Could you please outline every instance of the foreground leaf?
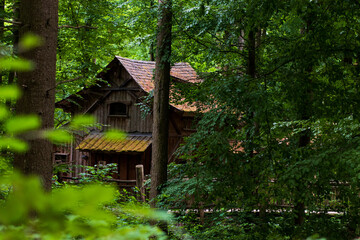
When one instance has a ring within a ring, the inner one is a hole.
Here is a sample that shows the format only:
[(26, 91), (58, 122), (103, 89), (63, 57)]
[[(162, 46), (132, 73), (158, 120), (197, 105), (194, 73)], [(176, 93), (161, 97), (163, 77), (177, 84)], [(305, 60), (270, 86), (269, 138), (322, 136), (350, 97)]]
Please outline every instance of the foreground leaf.
[[(19, 88), (15, 85), (9, 85), (5, 86), (1, 86), (0, 89), (0, 98), (6, 100), (16, 100), (21, 96), (21, 92)], [(0, 60), (1, 61), (1, 58)], [(1, 66), (1, 63), (0, 64)]]
[(39, 116), (35, 115), (19, 115), (7, 120), (5, 123), (5, 129), (8, 133), (17, 134), (28, 131), (38, 129), (41, 125), (41, 120)]

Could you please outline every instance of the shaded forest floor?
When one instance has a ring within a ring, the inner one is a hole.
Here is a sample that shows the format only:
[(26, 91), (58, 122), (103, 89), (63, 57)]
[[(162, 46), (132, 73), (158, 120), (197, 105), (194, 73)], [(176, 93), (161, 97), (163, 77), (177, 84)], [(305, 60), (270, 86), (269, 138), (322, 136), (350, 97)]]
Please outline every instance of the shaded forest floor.
[[(204, 219), (200, 219), (199, 215), (197, 211), (189, 211), (176, 214), (177, 226), (183, 228), (184, 232), (183, 236), (188, 236), (192, 239), (259, 239), (325, 239), (329, 240), (356, 239), (357, 235), (356, 230), (358, 224), (350, 221), (348, 216), (340, 214), (327, 214), (307, 213), (305, 223), (301, 226), (294, 225), (294, 215), (290, 212), (275, 212), (267, 213), (260, 217), (259, 212), (243, 212), (239, 211), (229, 212), (224, 211), (205, 213)], [(185, 238), (174, 237), (170, 239), (187, 239)]]

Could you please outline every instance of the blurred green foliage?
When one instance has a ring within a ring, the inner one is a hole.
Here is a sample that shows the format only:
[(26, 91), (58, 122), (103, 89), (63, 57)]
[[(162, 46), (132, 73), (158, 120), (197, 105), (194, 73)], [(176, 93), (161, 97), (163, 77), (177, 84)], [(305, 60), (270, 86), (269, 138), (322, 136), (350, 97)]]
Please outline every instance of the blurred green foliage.
[[(64, 184), (60, 187), (54, 188), (52, 192), (45, 192), (39, 178), (30, 176), (23, 176), (17, 173), (13, 173), (10, 166), (9, 155), (0, 155), (0, 239), (95, 239), (113, 239), (136, 240), (152, 238), (165, 239), (167, 235), (157, 227), (150, 226), (145, 219), (153, 219), (161, 221), (170, 221), (171, 217), (169, 214), (152, 210), (135, 202), (131, 202), (131, 205), (122, 204), (118, 203), (119, 193), (112, 185), (103, 184), (103, 180), (107, 178), (113, 167), (107, 168), (102, 171), (98, 169), (94, 172), (93, 177), (88, 179), (88, 184), (80, 186)], [(41, 124), (39, 117), (34, 115), (12, 115), (4, 101), (16, 101), (21, 95), (20, 90), (15, 86), (0, 86), (0, 119), (2, 127), (2, 133), (0, 137), (0, 152), (5, 153), (23, 153), (30, 148), (25, 140), (34, 137), (44, 137), (55, 143), (67, 143), (72, 141), (72, 135), (65, 129), (48, 130), (37, 132)], [(95, 119), (91, 116), (76, 116), (70, 126), (70, 130), (80, 130), (94, 125)], [(29, 35), (27, 39), (23, 40), (23, 48), (36, 47), (37, 40), (35, 36)], [(10, 59), (1, 59), (4, 63), (8, 70), (24, 70), (16, 65), (8, 64), (14, 60)], [(118, 131), (110, 131), (109, 138), (123, 138), (124, 134)], [(138, 221), (128, 221), (129, 218), (138, 219)], [(18, 138), (17, 135), (21, 135), (23, 139)], [(89, 169), (90, 175), (93, 170)]]
[(34, 64), (24, 59), (19, 58), (5, 57), (1, 57), (0, 60), (0, 69), (1, 71), (5, 70), (22, 71), (30, 71), (34, 69)]
[(122, 131), (115, 129), (110, 129), (105, 132), (105, 138), (111, 140), (122, 140), (126, 138), (126, 134)]
[(36, 48), (40, 46), (44, 43), (44, 40), (37, 35), (36, 35), (32, 33), (28, 32), (21, 38), (18, 44), (19, 51), (22, 52), (28, 51), (32, 49)]
[(80, 130), (84, 128), (88, 127), (94, 124), (95, 124), (96, 121), (94, 116), (90, 115), (78, 115), (74, 116), (70, 124), (70, 128), (72, 128), (76, 130)]
[(157, 239), (164, 239), (165, 235), (160, 229), (146, 225), (129, 225), (123, 226), (116, 224), (121, 214), (125, 214), (169, 221), (169, 214), (159, 213), (147, 208), (140, 207), (134, 204), (129, 207), (120, 207), (115, 201), (117, 193), (116, 189), (110, 186), (100, 185), (87, 185), (82, 187), (72, 186), (55, 189), (50, 193), (44, 192), (40, 182), (36, 177), (25, 177), (15, 174), (10, 177), (2, 178), (0, 182), (0, 186), (4, 189), (4, 187), (11, 189), (5, 199), (0, 206), (0, 239), (70, 239), (74, 238), (89, 239), (146, 239), (152, 236), (157, 237)]

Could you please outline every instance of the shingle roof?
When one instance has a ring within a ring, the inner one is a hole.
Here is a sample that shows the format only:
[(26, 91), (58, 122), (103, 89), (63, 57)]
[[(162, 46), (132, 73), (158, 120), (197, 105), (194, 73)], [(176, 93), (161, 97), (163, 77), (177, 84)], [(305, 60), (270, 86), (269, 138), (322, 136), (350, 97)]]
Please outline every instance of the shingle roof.
[(124, 152), (143, 152), (149, 147), (152, 142), (152, 137), (149, 135), (129, 135), (124, 139), (118, 140), (114, 140), (106, 138), (102, 133), (94, 133), (96, 134), (91, 134), (84, 139), (75, 149), (86, 151), (98, 151), (119, 152), (117, 153)]
[[(149, 92), (154, 89), (153, 75), (155, 67), (155, 62), (151, 61), (144, 61), (129, 59), (118, 56), (115, 56), (132, 77), (139, 85), (144, 91)], [(171, 67), (170, 74), (172, 77), (185, 82), (196, 83), (202, 82), (197, 75), (195, 71), (189, 64), (184, 62), (176, 63)], [(170, 100), (172, 106), (181, 111), (190, 112), (196, 112), (196, 107), (186, 103), (180, 104), (175, 103)]]
[[(121, 64), (141, 88), (143, 90), (148, 93), (154, 89), (153, 77), (155, 66), (155, 62), (151, 61), (144, 61), (129, 59), (118, 56), (116, 56), (114, 60), (109, 64), (114, 64), (118, 60)], [(172, 77), (176, 79), (184, 82), (197, 83), (201, 82), (197, 75), (195, 71), (188, 63), (180, 62), (173, 65), (170, 73)], [(84, 89), (80, 91), (76, 94), (74, 94), (56, 103), (56, 107), (64, 108), (69, 112), (75, 105), (71, 103), (75, 102), (82, 106), (82, 102), (87, 100), (94, 96), (91, 92), (92, 89), (96, 90), (97, 89), (107, 85), (103, 83), (100, 83), (100, 86), (94, 86), (88, 89)], [(177, 103), (171, 100), (170, 101), (171, 106), (180, 111), (187, 112), (196, 112), (196, 107), (186, 103)], [(97, 77), (101, 77), (100, 73)]]
[[(155, 66), (155, 62), (151, 61), (142, 61), (129, 59), (118, 56), (116, 57), (125, 68), (128, 72), (144, 91), (149, 92), (154, 89), (153, 77)], [(188, 82), (195, 83), (200, 81), (195, 71), (188, 63), (181, 62), (179, 63), (175, 63), (171, 68), (170, 75), (175, 78)]]

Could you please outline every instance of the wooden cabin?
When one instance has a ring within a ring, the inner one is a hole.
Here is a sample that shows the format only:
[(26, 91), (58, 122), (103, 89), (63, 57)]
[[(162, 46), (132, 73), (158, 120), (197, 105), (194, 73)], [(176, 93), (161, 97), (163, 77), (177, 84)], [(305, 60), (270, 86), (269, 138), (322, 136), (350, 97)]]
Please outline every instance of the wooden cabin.
[[(116, 56), (103, 72), (97, 76), (103, 80), (94, 86), (83, 90), (63, 100), (56, 103), (56, 107), (72, 114), (92, 114), (103, 127), (101, 130), (93, 130), (88, 134), (80, 133), (71, 145), (63, 147), (55, 147), (54, 159), (55, 163), (67, 163), (71, 166), (103, 164), (108, 163), (117, 163), (118, 169), (118, 179), (125, 180), (135, 180), (135, 165), (144, 164), (144, 174), (149, 174), (151, 165), (152, 127), (153, 119), (151, 111), (146, 115), (142, 111), (140, 105), (143, 101), (143, 97), (149, 95), (154, 88), (153, 77), (155, 62), (133, 60)], [(171, 101), (169, 117), (169, 162), (175, 161), (175, 152), (185, 136), (190, 135), (194, 130), (192, 126), (196, 108), (188, 104), (181, 104)], [(171, 69), (172, 82), (181, 82), (187, 84), (197, 83), (200, 81), (194, 69), (187, 63), (176, 63)], [(126, 139), (117, 141), (110, 141), (104, 138), (103, 131), (109, 128), (114, 128), (124, 131), (127, 135)], [(67, 177), (75, 177), (85, 170), (75, 166), (72, 173), (68, 173)]]

